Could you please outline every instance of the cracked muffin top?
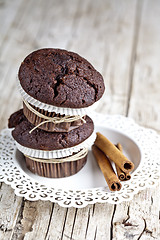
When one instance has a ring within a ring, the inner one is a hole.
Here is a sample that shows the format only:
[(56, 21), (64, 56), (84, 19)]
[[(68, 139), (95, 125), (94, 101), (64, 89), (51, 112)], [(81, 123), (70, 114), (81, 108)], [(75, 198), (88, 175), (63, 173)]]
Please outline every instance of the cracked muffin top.
[(26, 57), (22, 63), (20, 67), (18, 76), (19, 76), (20, 83), (25, 92), (34, 98), (44, 103), (59, 107), (76, 108), (81, 108), (90, 106), (101, 98), (104, 92), (104, 83), (102, 75), (85, 59), (75, 53), (64, 50), (58, 49), (53, 49), (41, 49), (33, 52)]

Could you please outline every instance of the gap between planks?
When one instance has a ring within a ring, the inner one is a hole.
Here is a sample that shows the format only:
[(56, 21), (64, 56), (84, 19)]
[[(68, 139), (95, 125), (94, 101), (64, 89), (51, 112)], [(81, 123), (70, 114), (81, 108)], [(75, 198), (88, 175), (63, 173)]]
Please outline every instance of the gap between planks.
[(132, 49), (130, 65), (129, 76), (129, 85), (128, 98), (127, 103), (126, 116), (128, 116), (129, 112), (131, 96), (132, 92), (133, 81), (134, 71), (136, 59), (136, 53), (138, 41), (140, 28), (142, 14), (143, 2), (145, 1), (141, 0), (139, 1), (137, 1), (136, 11), (135, 22), (134, 29), (134, 33)]

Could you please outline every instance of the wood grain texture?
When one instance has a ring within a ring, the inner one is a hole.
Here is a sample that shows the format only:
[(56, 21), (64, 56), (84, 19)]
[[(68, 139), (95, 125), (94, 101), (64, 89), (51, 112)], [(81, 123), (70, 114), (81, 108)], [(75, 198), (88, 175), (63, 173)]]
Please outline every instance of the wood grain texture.
[[(140, 124), (160, 131), (159, 121), (160, 117), (159, 101), (160, 75), (159, 63), (160, 59), (160, 30), (159, 26), (160, 18), (160, 2), (156, 0), (126, 0), (108, 0), (87, 0), (83, 1), (77, 0), (63, 0), (59, 1), (53, 0), (20, 0), (0, 0), (0, 22), (4, 22), (0, 26), (0, 125), (0, 129), (6, 127), (9, 115), (21, 107), (21, 99), (16, 87), (16, 79), (19, 65), (26, 55), (37, 48), (48, 47), (65, 48), (76, 52), (88, 59), (104, 76), (106, 87), (106, 91), (96, 111), (111, 114), (122, 114), (133, 118)], [(139, 240), (160, 239), (160, 185), (154, 189), (145, 190), (136, 195), (132, 201), (122, 203), (118, 205), (102, 204), (90, 205), (82, 209), (64, 208), (50, 202), (41, 201), (31, 202), (16, 196), (10, 186), (0, 183), (0, 239), (15, 239), (78, 240), (111, 240)]]
[(106, 90), (104, 95), (96, 111), (113, 114), (126, 114), (128, 99), (128, 95), (130, 83), (130, 66), (132, 55), (135, 30), (136, 12), (136, 1), (121, 1), (119, 8), (117, 5), (117, 1), (85, 1), (86, 5), (81, 6), (79, 10), (79, 15), (81, 16), (77, 21), (77, 26), (75, 23), (75, 35), (72, 42), (70, 45), (71, 50), (77, 51), (91, 62), (103, 75), (105, 80)]
[(14, 226), (19, 213), (21, 201), (21, 198), (16, 196), (14, 193), (13, 189), (11, 189), (11, 187), (4, 184), (1, 184), (0, 189), (0, 207), (1, 211), (0, 212), (0, 239), (10, 239), (10, 237), (13, 232), (13, 228)]
[(134, 118), (137, 122), (144, 125), (144, 126), (153, 128), (159, 131), (160, 129), (160, 105), (158, 104), (160, 101), (160, 73), (159, 68), (160, 44), (159, 46), (160, 38), (160, 28), (158, 23), (160, 20), (160, 16), (159, 14), (160, 10), (160, 6), (159, 1), (153, 0), (155, 1), (144, 1), (144, 5), (140, 22), (140, 27), (137, 46), (135, 58), (134, 70), (132, 86), (130, 105), (129, 116)]

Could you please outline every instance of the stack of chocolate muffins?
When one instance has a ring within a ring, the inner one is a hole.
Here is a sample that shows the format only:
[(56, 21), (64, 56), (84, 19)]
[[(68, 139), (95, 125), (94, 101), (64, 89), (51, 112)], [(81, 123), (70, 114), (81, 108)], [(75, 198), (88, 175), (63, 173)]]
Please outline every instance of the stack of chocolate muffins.
[(23, 108), (11, 115), (9, 119), (9, 127), (13, 128), (12, 135), (16, 143), (18, 149), (24, 154), (27, 167), (29, 170), (41, 176), (55, 178), (70, 176), (76, 173), (86, 164), (88, 149), (93, 143), (95, 139), (94, 126), (92, 119), (88, 115), (92, 110), (93, 104), (102, 97), (104, 90), (104, 82), (100, 73), (96, 71), (92, 65), (86, 60), (75, 53), (59, 49), (40, 49), (32, 53), (25, 58), (20, 67), (18, 77), (19, 77), (18, 84), (23, 102)]

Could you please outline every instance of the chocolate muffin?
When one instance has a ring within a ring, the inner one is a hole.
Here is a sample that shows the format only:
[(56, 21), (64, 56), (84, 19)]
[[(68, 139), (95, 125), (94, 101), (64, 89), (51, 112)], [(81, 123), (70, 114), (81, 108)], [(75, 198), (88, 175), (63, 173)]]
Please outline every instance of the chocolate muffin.
[(104, 83), (102, 75), (85, 59), (75, 53), (64, 50), (58, 49), (53, 49), (42, 49), (35, 51), (27, 56), (22, 63), (20, 67), (18, 76), (22, 87), (27, 94), (43, 103), (59, 107), (70, 108), (82, 108), (87, 107), (93, 104), (101, 98), (104, 92)]
[[(77, 128), (72, 130), (68, 132), (49, 132), (42, 130), (38, 128), (31, 133), (29, 131), (33, 129), (34, 125), (31, 124), (24, 115), (22, 109), (12, 114), (8, 122), (8, 126), (13, 128), (12, 135), (16, 142), (22, 146), (34, 150), (34, 151), (39, 150), (43, 150), (45, 153), (52, 150), (58, 150), (67, 148), (67, 149), (81, 143), (87, 139), (92, 135), (94, 128), (93, 121), (86, 115), (86, 123), (85, 123)], [(24, 153), (27, 168), (32, 172), (44, 177), (56, 178), (67, 177), (75, 174), (82, 169), (86, 162), (87, 158), (88, 149), (83, 147), (79, 150), (71, 155), (64, 157), (60, 159), (48, 159), (31, 157)]]
[(26, 102), (24, 103), (23, 101), (23, 112), (25, 116), (28, 120), (31, 123), (35, 126), (39, 126), (37, 127), (46, 131), (53, 132), (68, 132), (82, 125), (85, 121), (86, 116), (81, 117), (79, 116), (69, 116), (57, 114), (54, 112), (49, 112), (34, 106)]
[(33, 158), (31, 158), (27, 156), (25, 158), (27, 168), (32, 172), (39, 175), (40, 176), (52, 178), (58, 178), (67, 177), (75, 174), (81, 170), (84, 166), (86, 164), (87, 158), (87, 154), (84, 156), (79, 158), (78, 160), (74, 161), (59, 163), (51, 163), (47, 160), (43, 162), (38, 162)]
[(9, 128), (13, 128), (17, 126), (19, 124), (26, 119), (23, 113), (23, 109), (21, 109), (17, 111), (12, 114), (8, 120), (8, 126)]
[(25, 155), (26, 165), (29, 170), (41, 176), (50, 177), (64, 177), (73, 175), (83, 167), (87, 159), (88, 148), (92, 145), (95, 139), (93, 120), (85, 113), (89, 114), (90, 108), (86, 108), (92, 105), (102, 97), (105, 89), (102, 75), (85, 59), (75, 53), (66, 50), (47, 48), (49, 49), (41, 49), (33, 52), (26, 57), (20, 66), (18, 75), (19, 79), (18, 87), (23, 98), (23, 108), (10, 116), (8, 126), (14, 128), (12, 135), (16, 142), (18, 149)]
[(86, 123), (85, 123), (77, 128), (72, 130), (68, 132), (49, 132), (42, 130), (38, 128), (36, 129), (31, 133), (28, 133), (35, 127), (24, 117), (23, 112), (21, 116), (17, 111), (17, 115), (18, 113), (21, 120), (23, 115), (23, 119), (19, 124), (18, 117), (14, 114), (15, 119), (16, 117), (18, 125), (12, 122), (13, 117), (11, 116), (9, 120), (9, 126), (15, 126), (15, 128), (12, 132), (12, 135), (15, 140), (21, 145), (28, 148), (34, 149), (51, 151), (52, 150), (56, 150), (73, 147), (83, 142), (84, 141), (92, 134), (94, 129), (94, 125), (92, 120), (90, 117), (86, 116)]

